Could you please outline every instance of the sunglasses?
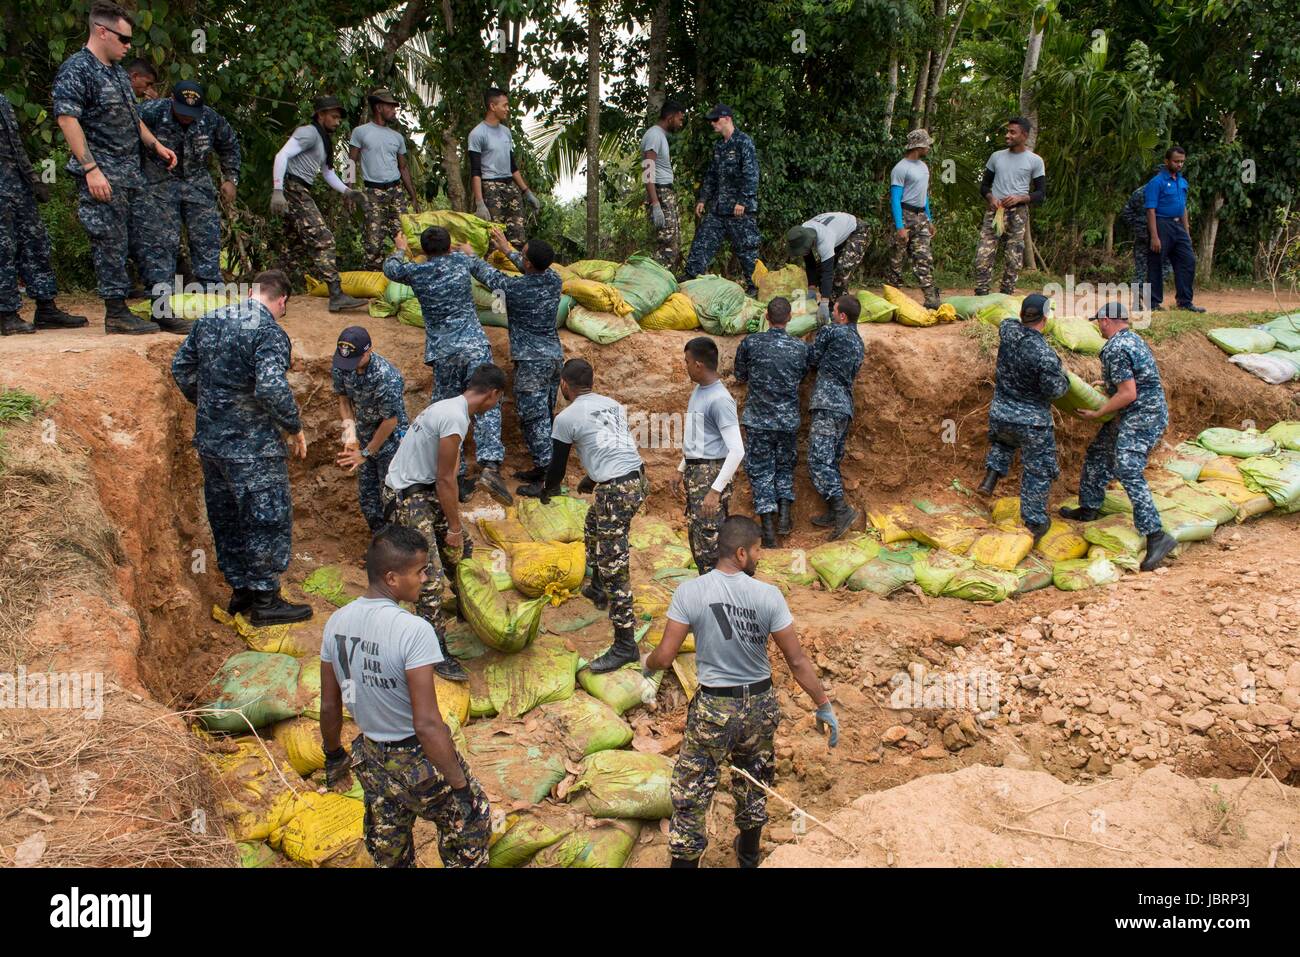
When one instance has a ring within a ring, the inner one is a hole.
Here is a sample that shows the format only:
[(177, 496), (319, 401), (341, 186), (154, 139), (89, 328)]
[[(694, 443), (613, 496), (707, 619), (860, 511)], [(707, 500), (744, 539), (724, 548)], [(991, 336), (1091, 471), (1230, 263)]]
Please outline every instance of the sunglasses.
[(96, 25), (117, 37), (120, 42), (129, 47), (132, 45), (134, 35), (121, 33), (103, 24)]

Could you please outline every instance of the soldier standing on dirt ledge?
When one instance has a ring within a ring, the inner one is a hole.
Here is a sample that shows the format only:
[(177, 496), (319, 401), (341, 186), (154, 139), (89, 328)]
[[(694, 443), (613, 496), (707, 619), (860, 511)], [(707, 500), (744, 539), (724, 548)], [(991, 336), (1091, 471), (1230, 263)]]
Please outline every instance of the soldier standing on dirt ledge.
[[(767, 644), (770, 636), (785, 657), (792, 676), (816, 704), (816, 730), (829, 726), (829, 746), (838, 745), (838, 721), (814, 667), (802, 650), (788, 605), (777, 586), (753, 578), (761, 552), (759, 527), (750, 517), (732, 516), (720, 528), (717, 567), (709, 573), (682, 583), (673, 594), (662, 641), (644, 660), (643, 676), (670, 667), (688, 631), (695, 635), (699, 688), (688, 706), (684, 739), (673, 770), (671, 788), (673, 811), (670, 828), (671, 868), (696, 868), (707, 845), (706, 817), (723, 768), (733, 765), (769, 788), (774, 780), (774, 735), (782, 715), (773, 686)], [(730, 778), (739, 835), (734, 844), (740, 867), (758, 867), (762, 827), (767, 820), (765, 791), (734, 770)]]
[(808, 469), (815, 489), (827, 502), (827, 512), (812, 519), (814, 526), (832, 528), (830, 540), (839, 539), (859, 517), (859, 512), (845, 502), (840, 466), (845, 450), (848, 430), (853, 416), (853, 384), (864, 357), (865, 347), (856, 326), (862, 305), (855, 296), (843, 295), (835, 302), (830, 325), (822, 326), (818, 331), (809, 354), (809, 370), (818, 370), (810, 402), (811, 418), (808, 453)]
[(277, 322), (286, 312), (290, 283), (284, 273), (273, 269), (256, 275), (250, 299), (218, 309), (198, 319), (172, 362), (172, 376), (187, 400), (196, 406), (195, 446), (202, 464), (206, 510), (220, 569), (233, 590), (227, 613), (247, 612), (253, 626), (302, 621), (313, 616), (310, 605), (289, 603), (280, 594), (280, 579), (291, 558), (292, 508), (283, 432), (289, 435), (294, 457), (306, 459), (307, 446), (298, 406), (286, 378), (292, 347), (288, 336)]

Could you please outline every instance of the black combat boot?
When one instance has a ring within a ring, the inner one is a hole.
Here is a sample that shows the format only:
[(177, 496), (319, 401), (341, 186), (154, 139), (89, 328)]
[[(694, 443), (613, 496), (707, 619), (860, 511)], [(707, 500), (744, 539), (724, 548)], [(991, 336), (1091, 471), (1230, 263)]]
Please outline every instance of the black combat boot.
[(581, 587), (581, 594), (592, 602), (597, 608), (603, 610), (608, 606), (608, 596), (601, 579), (599, 569), (593, 566), (590, 581)]
[(155, 322), (140, 319), (126, 307), (125, 300), (120, 298), (105, 299), (105, 334), (125, 334), (134, 335), (155, 333), (160, 331), (160, 327)]
[(777, 544), (776, 533), (776, 513), (765, 513), (759, 516), (760, 520), (762, 536), (762, 544), (764, 548), (775, 548)]
[(1095, 509), (1080, 507), (1060, 507), (1059, 514), (1063, 517), (1073, 520), (1086, 522), (1096, 520), (1099, 516), (1099, 511)]
[(250, 590), (242, 588), (234, 588), (230, 599), (226, 608), (227, 614), (234, 615), (239, 613), (248, 611), (252, 606), (256, 593)]
[(283, 598), (278, 589), (265, 591), (252, 591), (252, 599), (249, 605), (248, 621), (255, 627), (304, 621), (313, 617), (313, 611), (310, 605), (291, 603)]
[(164, 315), (155, 316), (153, 320), (163, 331), (174, 334), (187, 336), (195, 324), (182, 316), (169, 315), (170, 309), (163, 309)]
[(741, 830), (733, 844), (740, 868), (758, 868), (761, 838), (761, 827), (747, 829)]
[(777, 531), (778, 535), (785, 536), (790, 534), (792, 530), (792, 503), (788, 500), (778, 500), (777, 525)]
[(699, 858), (691, 859), (685, 859), (674, 857), (670, 857), (670, 868), (698, 869), (699, 865)]
[(70, 314), (58, 307), (52, 298), (47, 300), (38, 300), (34, 320), (34, 324), (37, 329), (79, 328), (87, 326), (89, 321), (83, 316)]
[(634, 627), (616, 627), (614, 631), (614, 641), (608, 649), (587, 665), (588, 669), (594, 674), (609, 672), (628, 664), (638, 661), (640, 656), (634, 635)]
[(504, 507), (511, 507), (514, 503), (514, 498), (501, 476), (499, 469), (500, 463), (492, 462), (486, 462), (481, 468), (477, 484), (485, 489), (493, 499)]
[(439, 635), (439, 643), (443, 661), (434, 666), (435, 674), (447, 680), (457, 682), (465, 682), (469, 681), (469, 675), (458, 660), (452, 656), (447, 647), (445, 637)]
[(478, 485), (477, 480), (468, 476), (459, 476), (457, 481), (458, 483), (458, 501), (463, 504), (469, 501)]
[(0, 312), (0, 335), (7, 336), (17, 334), (31, 334), (36, 332), (36, 326), (23, 320), (16, 311)]
[(830, 527), (834, 520), (834, 508), (832, 500), (827, 500), (827, 511), (822, 514), (811, 517), (811, 522), (814, 526), (822, 528)]
[(1146, 539), (1146, 553), (1139, 566), (1141, 571), (1150, 571), (1161, 565), (1164, 560), (1178, 543), (1171, 535), (1162, 530), (1148, 535)]
[(547, 472), (547, 468), (542, 466), (537, 466), (533, 468), (525, 470), (517, 470), (513, 472), (513, 477), (527, 483), (537, 482), (545, 478)]
[(1041, 524), (1031, 524), (1026, 526), (1033, 536), (1033, 547), (1036, 547), (1041, 539), (1050, 529), (1050, 523), (1043, 523)]
[(980, 485), (978, 487), (978, 492), (983, 495), (992, 495), (1001, 476), (996, 471), (989, 469)]
[(839, 497), (831, 500), (829, 504), (831, 509), (831, 523), (834, 527), (828, 540), (833, 541), (842, 537), (859, 517), (860, 513), (845, 502), (843, 498)]
[(328, 307), (329, 312), (336, 312), (355, 309), (367, 306), (368, 300), (355, 298), (342, 292), (341, 287), (341, 280), (336, 279), (328, 283), (329, 298)]

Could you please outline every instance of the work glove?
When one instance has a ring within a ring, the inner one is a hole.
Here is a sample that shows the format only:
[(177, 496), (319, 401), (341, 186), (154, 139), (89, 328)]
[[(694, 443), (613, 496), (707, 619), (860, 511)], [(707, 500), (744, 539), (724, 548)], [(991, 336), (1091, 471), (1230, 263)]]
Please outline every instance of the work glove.
[(287, 199), (282, 189), (277, 189), (272, 191), (270, 205), (270, 210), (273, 216), (282, 216), (287, 212), (288, 206)]
[(332, 789), (347, 783), (350, 776), (350, 765), (349, 756), (346, 750), (340, 746), (336, 751), (325, 754), (325, 769), (327, 786)]
[(665, 227), (666, 223), (666, 219), (661, 205), (657, 203), (651, 206), (650, 212), (652, 221), (655, 227), (661, 229)]
[(491, 221), (491, 214), (485, 202), (481, 200), (476, 203), (475, 212), (478, 217), (486, 221)]
[(542, 202), (531, 190), (524, 193), (524, 198), (529, 204), (533, 206), (534, 210), (540, 210), (542, 207)]
[(44, 204), (48, 202), (50, 197), (49, 185), (43, 181), (33, 179), (30, 184), (35, 200), (38, 204)]
[(473, 544), (472, 540), (466, 537), (463, 544), (462, 554), (464, 559), (469, 559), (473, 557)]
[(344, 201), (353, 212), (365, 212), (368, 206), (368, 200), (365, 194), (361, 191), (354, 189), (348, 189), (344, 195)]
[(815, 713), (815, 725), (819, 734), (824, 732), (829, 726), (829, 747), (837, 747), (839, 736), (839, 725), (831, 704), (827, 703), (819, 707)]
[(828, 302), (819, 302), (817, 312), (817, 320), (819, 326), (824, 326), (829, 324), (831, 320), (830, 311)]
[(577, 487), (577, 491), (581, 494), (589, 494), (595, 490), (596, 484), (590, 476), (584, 476)]

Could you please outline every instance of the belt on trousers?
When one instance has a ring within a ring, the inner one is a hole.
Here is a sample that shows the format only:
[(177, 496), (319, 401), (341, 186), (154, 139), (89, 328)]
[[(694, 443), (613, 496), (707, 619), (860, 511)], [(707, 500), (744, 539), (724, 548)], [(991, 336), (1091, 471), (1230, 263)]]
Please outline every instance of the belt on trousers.
[(716, 687), (699, 686), (700, 691), (711, 696), (724, 697), (743, 698), (763, 693), (772, 688), (772, 681), (770, 677), (750, 684), (725, 687)]
[(370, 745), (382, 750), (399, 749), (410, 748), (419, 746), (419, 740), (416, 734), (400, 740), (386, 742), (378, 741), (365, 737), (366, 742)]
[(901, 206), (904, 210), (919, 214), (925, 212), (925, 206), (916, 206), (904, 203), (901, 203)]
[(643, 476), (645, 471), (644, 466), (642, 466), (637, 469), (623, 475), (605, 481), (594, 483), (599, 486), (605, 485)]
[(364, 184), (367, 188), (378, 189), (388, 189), (400, 185), (401, 181), (400, 179), (396, 180), (383, 182), (375, 182), (367, 180), (363, 180)]
[(298, 184), (307, 189), (311, 189), (312, 184), (303, 178), (291, 173), (286, 173), (285, 178)]
[(686, 465), (698, 465), (719, 464), (725, 462), (725, 457), (716, 459), (706, 458), (689, 458), (685, 459)]
[(505, 177), (497, 178), (483, 178), (483, 182), (494, 183), (505, 183), (512, 182), (513, 178), (509, 176)]
[(396, 490), (395, 494), (396, 498), (399, 502), (403, 502), (413, 494), (424, 492), (432, 492), (436, 493), (436, 484), (430, 484), (418, 483), (406, 487), (400, 490)]

